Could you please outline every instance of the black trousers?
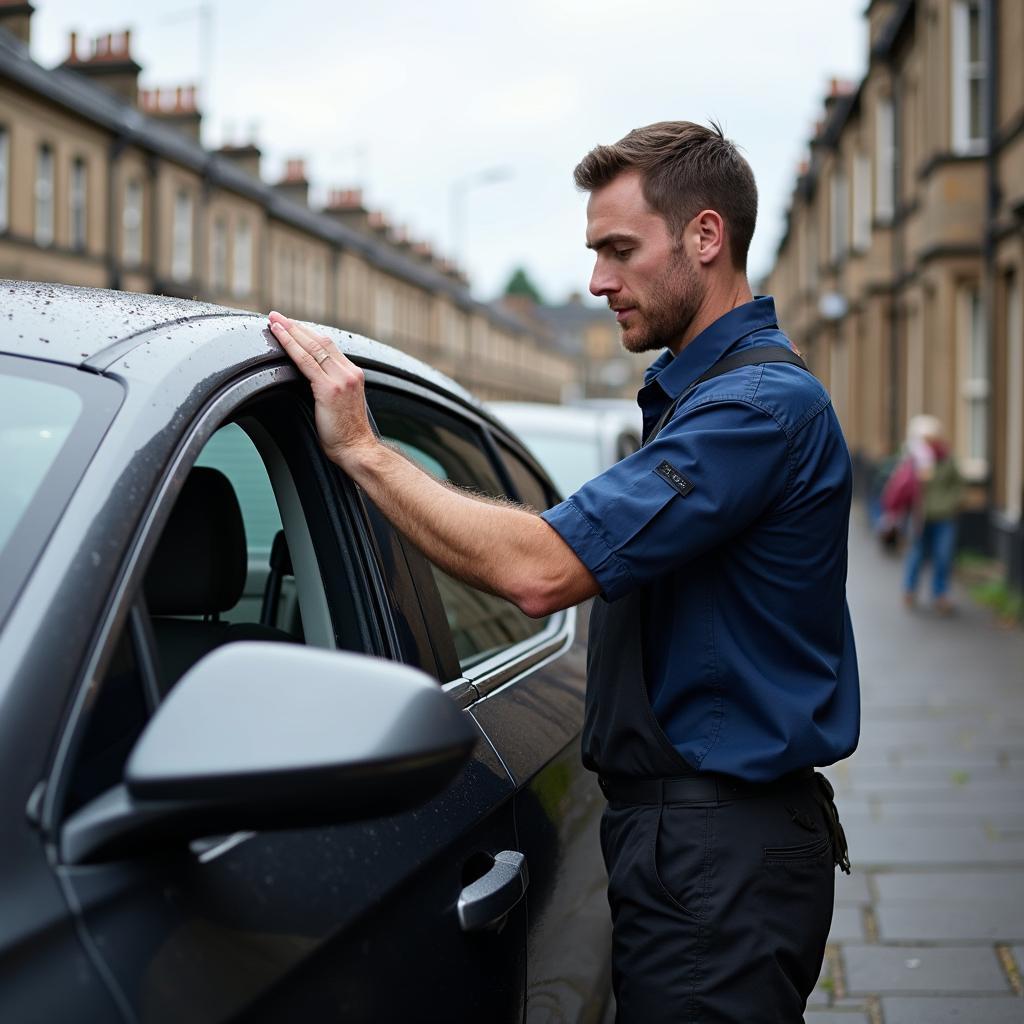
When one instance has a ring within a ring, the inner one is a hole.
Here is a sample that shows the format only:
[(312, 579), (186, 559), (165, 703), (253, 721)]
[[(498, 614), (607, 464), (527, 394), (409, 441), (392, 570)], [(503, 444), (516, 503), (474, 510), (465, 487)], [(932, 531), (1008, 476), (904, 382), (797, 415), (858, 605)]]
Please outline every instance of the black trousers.
[(609, 899), (613, 920), (613, 981), (620, 1024), (800, 1024), (807, 999), (819, 975), (832, 916), (834, 897), (834, 859), (827, 817), (814, 776), (739, 799), (717, 799), (696, 803), (639, 805), (610, 801), (602, 819), (601, 840), (609, 878)]

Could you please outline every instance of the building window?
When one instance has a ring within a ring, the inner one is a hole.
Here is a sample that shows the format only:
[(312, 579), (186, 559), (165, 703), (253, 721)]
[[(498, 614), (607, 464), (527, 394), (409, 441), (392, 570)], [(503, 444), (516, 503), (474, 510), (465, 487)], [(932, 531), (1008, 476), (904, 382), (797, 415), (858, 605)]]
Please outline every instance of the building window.
[(189, 281), (193, 273), (193, 202), (191, 194), (186, 189), (179, 189), (175, 197), (173, 215), (172, 248), (172, 265), (171, 270), (172, 278), (177, 281)]
[(142, 210), (143, 190), (141, 182), (137, 180), (130, 180), (125, 184), (124, 202), (122, 214), (122, 260), (127, 265), (139, 265), (142, 260)]
[(875, 217), (881, 221), (889, 221), (894, 213), (894, 181), (896, 149), (894, 111), (892, 101), (887, 98), (879, 100), (876, 111), (875, 170)]
[(73, 160), (71, 168), (70, 193), (70, 243), (72, 248), (78, 250), (85, 250), (87, 243), (87, 168), (84, 159), (78, 157)]
[(816, 221), (817, 211), (811, 206), (805, 208), (804, 249), (804, 277), (807, 289), (812, 290), (817, 289), (818, 281), (818, 237)]
[(1005, 321), (1007, 362), (1006, 385), (1006, 491), (1005, 514), (1012, 523), (1021, 521), (1024, 499), (1024, 303), (1019, 272), (1010, 272), (1005, 277)]
[(832, 263), (840, 263), (845, 256), (848, 248), (848, 192), (845, 171), (838, 166), (834, 169), (830, 184), (830, 254)]
[(305, 254), (297, 249), (292, 249), (290, 257), (289, 282), (289, 293), (298, 308), (303, 308), (305, 300)]
[(0, 126), (0, 232), (7, 231), (9, 224), (9, 201), (8, 192), (9, 170), (9, 134), (5, 127)]
[(323, 317), (325, 304), (325, 279), (323, 263), (319, 258), (314, 258), (309, 267), (307, 303), (310, 315), (314, 317)]
[(980, 289), (976, 284), (961, 288), (959, 296), (959, 310), (960, 358), (961, 428), (959, 433), (964, 475), (977, 480), (986, 476), (988, 469), (989, 358), (984, 307)]
[(381, 338), (390, 339), (393, 333), (394, 321), (394, 309), (393, 296), (389, 286), (383, 283), (377, 288), (374, 316), (374, 330)]
[(211, 240), (211, 288), (218, 293), (222, 293), (227, 287), (228, 226), (224, 217), (216, 217), (213, 222)]
[(235, 228), (232, 267), (233, 265), (233, 294), (237, 296), (244, 296), (249, 294), (252, 289), (253, 242), (251, 226), (247, 220), (238, 220)]
[(35, 242), (41, 246), (50, 246), (54, 240), (54, 160), (52, 147), (43, 143), (37, 152), (35, 191)]
[(952, 125), (953, 147), (958, 153), (975, 154), (983, 152), (985, 148), (985, 86), (987, 67), (981, 0), (957, 0), (953, 10), (952, 55), (953, 88)]
[(852, 248), (859, 253), (866, 252), (870, 246), (871, 236), (871, 163), (869, 157), (862, 153), (856, 153), (853, 162), (853, 208), (852, 231)]

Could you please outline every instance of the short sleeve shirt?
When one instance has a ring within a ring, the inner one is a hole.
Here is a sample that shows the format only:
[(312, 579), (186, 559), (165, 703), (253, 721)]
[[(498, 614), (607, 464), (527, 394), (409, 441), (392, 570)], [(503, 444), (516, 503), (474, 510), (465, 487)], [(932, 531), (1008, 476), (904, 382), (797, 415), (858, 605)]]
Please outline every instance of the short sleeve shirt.
[(725, 314), (674, 356), (667, 350), (651, 365), (639, 396), (646, 436), (671, 403), (685, 395), (661, 430), (645, 446), (588, 483), (543, 515), (599, 581), (602, 599), (612, 602), (641, 587), (646, 601), (643, 672), (652, 707), (670, 741), (693, 767), (762, 782), (799, 768), (830, 764), (853, 751), (859, 734), (859, 690), (854, 640), (845, 594), (852, 474), (849, 454), (827, 392), (809, 372), (784, 362), (741, 367), (686, 391), (721, 358), (754, 346), (790, 344), (777, 326), (773, 299), (762, 296)]

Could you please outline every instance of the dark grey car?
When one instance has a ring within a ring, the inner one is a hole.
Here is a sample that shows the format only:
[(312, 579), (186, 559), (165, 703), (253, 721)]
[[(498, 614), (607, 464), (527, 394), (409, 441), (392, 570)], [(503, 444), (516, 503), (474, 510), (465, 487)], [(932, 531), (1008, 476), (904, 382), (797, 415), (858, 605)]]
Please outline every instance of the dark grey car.
[[(596, 1020), (604, 1010), (610, 935), (597, 835), (601, 796), (577, 756), (584, 686), (583, 608), (532, 621), (504, 601), (468, 588), (428, 565), (318, 449), (308, 392), (258, 316), (196, 303), (69, 287), (0, 281), (0, 503), (0, 1017), (4, 1022), (298, 1020), (437, 1021)], [(401, 353), (363, 338), (327, 331), (367, 373), (368, 400), (378, 430), (432, 472), (462, 486), (544, 507), (557, 497), (530, 454), (456, 385)]]

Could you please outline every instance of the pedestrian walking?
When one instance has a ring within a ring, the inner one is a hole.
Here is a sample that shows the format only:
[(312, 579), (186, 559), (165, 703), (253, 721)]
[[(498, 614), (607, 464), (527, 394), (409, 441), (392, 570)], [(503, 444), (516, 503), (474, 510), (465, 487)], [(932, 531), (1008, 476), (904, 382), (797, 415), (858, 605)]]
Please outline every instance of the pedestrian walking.
[(859, 691), (853, 636), (845, 595), (851, 462), (826, 390), (806, 369), (778, 326), (773, 300), (752, 295), (744, 269), (756, 218), (757, 190), (749, 165), (717, 127), (667, 121), (634, 130), (614, 145), (596, 147), (576, 166), (575, 183), (588, 194), (586, 243), (596, 256), (590, 289), (614, 310), (627, 351), (661, 350), (639, 394), (645, 445), (542, 515), (447, 488), (375, 438), (365, 416), (362, 374), (322, 336), (273, 312), (272, 331), (311, 383), (322, 445), (385, 514), (445, 571), (513, 601), (528, 614), (542, 616), (592, 597), (583, 754), (609, 801), (601, 824), (613, 925), (613, 981), (620, 1022), (798, 1022), (819, 973), (831, 920), (836, 863), (848, 869), (846, 846), (827, 782), (812, 769), (844, 758), (855, 748), (859, 726)]
[(963, 497), (963, 482), (949, 445), (944, 439), (941, 422), (931, 414), (913, 417), (908, 427), (905, 461), (902, 475), (906, 482), (904, 487), (894, 489), (889, 502), (899, 511), (905, 511), (910, 539), (904, 573), (904, 604), (911, 609), (916, 606), (919, 580), (924, 563), (931, 562), (933, 608), (941, 614), (950, 615), (955, 609), (948, 593), (956, 542), (957, 517)]

